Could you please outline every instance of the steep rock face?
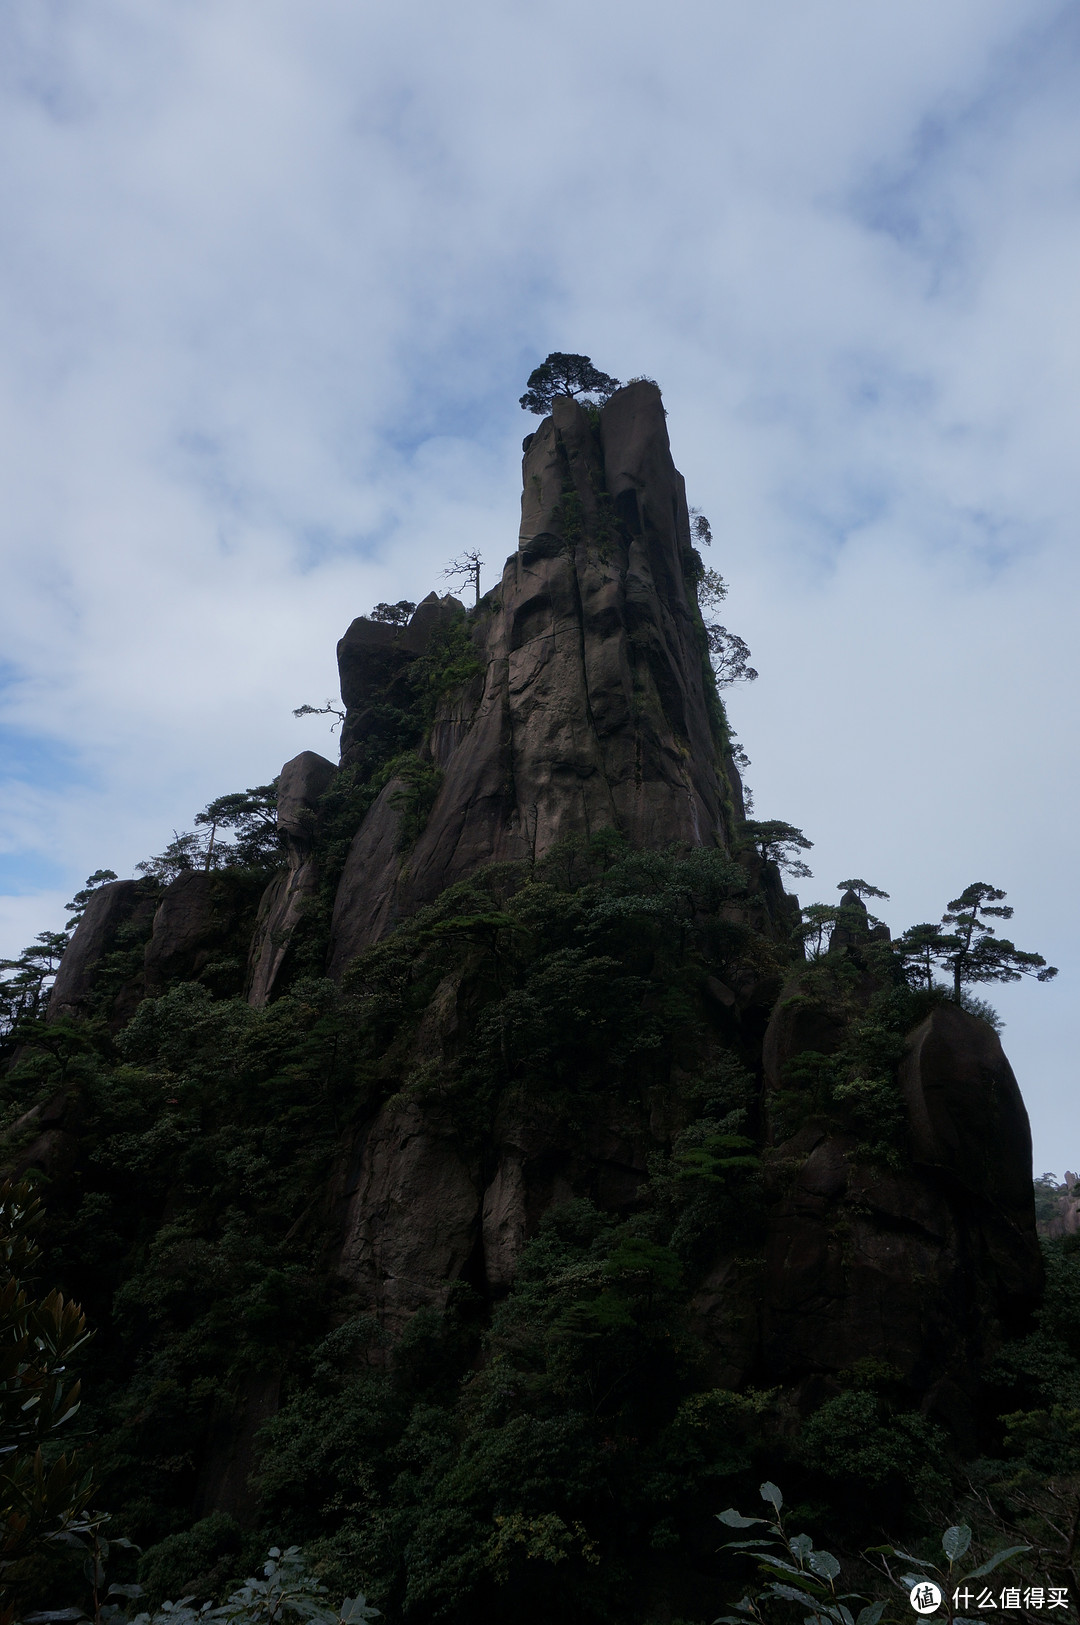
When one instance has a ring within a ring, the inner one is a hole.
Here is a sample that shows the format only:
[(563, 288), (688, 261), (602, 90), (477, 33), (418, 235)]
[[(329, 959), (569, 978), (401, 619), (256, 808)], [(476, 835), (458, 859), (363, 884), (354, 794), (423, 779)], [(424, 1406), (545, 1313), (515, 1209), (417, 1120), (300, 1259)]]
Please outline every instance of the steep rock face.
[(587, 1132), (573, 1131), (538, 1104), (509, 1099), (499, 1113), (494, 1133), (481, 1148), (459, 1135), (450, 1117), (412, 1103), (390, 1102), (361, 1135), (344, 1193), (346, 1204), (337, 1273), (384, 1324), (397, 1331), (418, 1307), (444, 1306), (454, 1281), (466, 1276), (498, 1298), (511, 1286), (521, 1250), (551, 1207), (584, 1196), (611, 1213), (631, 1213), (647, 1174), (649, 1156), (663, 1149), (663, 1135), (651, 1132), (647, 1116), (626, 1103), (607, 1103)]
[[(767, 1380), (798, 1384), (848, 1371), (860, 1359), (884, 1360), (962, 1435), (970, 1426), (970, 1396), (1004, 1332), (1015, 1328), (1038, 1302), (1043, 1278), (1032, 1203), (1030, 1130), (1020, 1093), (996, 1035), (986, 1023), (951, 1004), (939, 1006), (910, 1036), (899, 1074), (910, 1148), (897, 1171), (868, 1160), (855, 1140), (812, 1118), (768, 1155), (768, 1183), (773, 1194), (760, 1305), (760, 1360)], [(766, 1089), (784, 1088), (786, 1063), (807, 1052), (834, 1054), (844, 1035), (837, 1013), (808, 997), (798, 977), (777, 1003), (763, 1046)]]
[(463, 611), (460, 601), (448, 594), (440, 597), (432, 592), (419, 604), (405, 627), (360, 617), (353, 621), (336, 647), (341, 693), (347, 711), (341, 739), (341, 765), (348, 766), (361, 758), (371, 734), (379, 730), (386, 712), (396, 706), (407, 708), (410, 698), (407, 679), (410, 665), (427, 650), (434, 636)]
[(320, 878), (319, 867), (310, 855), (317, 828), (318, 801), (338, 773), (336, 766), (316, 753), (307, 750), (283, 765), (278, 781), (277, 824), (287, 851), (287, 868), (274, 877), (263, 896), (248, 956), (249, 1003), (260, 1007), (269, 1000), (286, 961), (294, 934), (318, 893)]
[(195, 979), (227, 939), (237, 923), (237, 901), (227, 882), (214, 872), (190, 871), (182, 874), (168, 886), (154, 915), (152, 935), (145, 948), (144, 971), (146, 992), (152, 995), (164, 990), (170, 981)]
[(117, 881), (99, 887), (91, 896), (63, 956), (50, 996), (48, 1011), (48, 1019), (81, 1014), (94, 987), (96, 970), (102, 960), (114, 947), (118, 932), (139, 913), (151, 914), (155, 904), (144, 897), (138, 881)]
[(470, 1152), (438, 1114), (411, 1106), (384, 1109), (364, 1134), (349, 1198), (338, 1271), (393, 1331), (398, 1331), (418, 1307), (444, 1307), (453, 1282), (461, 1277), (476, 1243), (479, 1199), (479, 1162), (475, 1150)]
[[(472, 636), (483, 674), (447, 702), (436, 717), (426, 749), (443, 778), (425, 827), (408, 852), (400, 846), (402, 783), (387, 783), (357, 834), (338, 892), (330, 963), (333, 975), (404, 916), (486, 862), (539, 857), (564, 838), (615, 827), (636, 846), (727, 845), (728, 767), (710, 707), (701, 634), (691, 583), (696, 569), (682, 479), (672, 463), (660, 394), (654, 385), (640, 382), (618, 392), (601, 411), (598, 428), (578, 403), (562, 397), (525, 447), (520, 541), (498, 588), (481, 602)], [(406, 638), (374, 623), (353, 623), (338, 651), (347, 706), (345, 753), (356, 751), (371, 720), (365, 710), (372, 681), (409, 657)]]

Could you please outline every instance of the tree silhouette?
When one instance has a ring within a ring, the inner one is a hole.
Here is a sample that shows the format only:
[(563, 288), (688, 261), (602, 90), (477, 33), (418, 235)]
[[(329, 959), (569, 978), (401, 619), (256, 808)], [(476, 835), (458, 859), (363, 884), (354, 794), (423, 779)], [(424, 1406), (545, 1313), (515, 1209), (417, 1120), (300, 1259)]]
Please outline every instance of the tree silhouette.
[(529, 375), (526, 392), (520, 399), (521, 408), (542, 416), (549, 414), (555, 396), (594, 397), (602, 404), (620, 387), (620, 381), (598, 370), (587, 356), (553, 352)]
[(889, 900), (889, 894), (861, 879), (852, 879), (838, 883), (836, 889), (842, 892), (853, 891), (862, 899), (869, 897), (885, 900)]
[(475, 592), (475, 603), (479, 604), (480, 594), (480, 580), (483, 561), (481, 554), (475, 550), (467, 550), (449, 563), (442, 573), (445, 580), (472, 584)]
[(798, 850), (808, 850), (814, 845), (799, 829), (781, 821), (747, 821), (741, 824), (741, 845), (753, 847), (764, 862), (773, 862), (796, 878), (809, 878), (813, 872), (796, 854)]
[(925, 922), (908, 928), (894, 946), (919, 981), (932, 989), (934, 968), (938, 965), (952, 977), (954, 1001), (961, 1004), (963, 987), (978, 983), (1015, 982), (1027, 975), (1042, 983), (1053, 979), (1059, 972), (1042, 955), (1018, 949), (1009, 939), (997, 937), (987, 918), (1010, 919), (1014, 913), (1012, 906), (1001, 906), (1006, 893), (980, 881), (967, 886), (960, 896), (949, 903), (940, 925)]

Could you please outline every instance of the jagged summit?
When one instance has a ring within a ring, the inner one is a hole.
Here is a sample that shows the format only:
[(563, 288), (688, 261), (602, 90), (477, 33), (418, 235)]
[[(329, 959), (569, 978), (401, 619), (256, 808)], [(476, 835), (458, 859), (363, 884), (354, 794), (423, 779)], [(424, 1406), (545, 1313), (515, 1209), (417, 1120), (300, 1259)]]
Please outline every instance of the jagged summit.
[[(663, 847), (675, 842), (727, 848), (731, 837), (731, 796), (737, 781), (715, 699), (693, 584), (701, 564), (692, 548), (684, 482), (672, 462), (660, 390), (642, 381), (619, 390), (597, 414), (565, 396), (524, 444), (521, 535), (498, 586), (483, 598), (472, 616), (476, 674), (440, 706), (422, 752), (441, 776), (425, 827), (402, 861), (401, 831), (407, 787), (398, 777), (387, 783), (356, 836), (337, 895), (330, 966), (335, 975), (361, 948), (450, 884), (490, 861), (540, 858), (559, 841), (612, 826), (636, 846)], [(422, 653), (430, 634), (459, 606), (432, 594), (402, 630), (363, 619), (354, 622), (338, 647), (343, 695), (348, 711), (343, 733), (343, 762), (351, 760), (394, 678)]]

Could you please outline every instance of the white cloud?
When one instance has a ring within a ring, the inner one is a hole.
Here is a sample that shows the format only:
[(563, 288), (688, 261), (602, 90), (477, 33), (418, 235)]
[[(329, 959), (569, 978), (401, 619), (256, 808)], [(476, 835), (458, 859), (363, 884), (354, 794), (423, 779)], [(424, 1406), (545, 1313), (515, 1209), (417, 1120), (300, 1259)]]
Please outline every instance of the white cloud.
[(733, 700), (763, 810), (807, 827), (824, 892), (853, 869), (892, 891), (895, 925), (928, 916), (976, 876), (1009, 888), (1018, 937), (1064, 966), (1059, 985), (1007, 994), (1008, 1041), (1037, 1125), (1039, 1163), (1080, 1152), (1065, 970), (1080, 968), (1070, 900), (1080, 879), (1066, 824), (1078, 790), (1074, 739), (1077, 318), (1076, 10), (1056, 0), (959, 0), (884, 8), (843, 0), (689, 1), (662, 14), (640, 0), (527, 8), (486, 0), (357, 7), (351, 0), (194, 0), (149, 10), (131, 0), (17, 0), (0, 19), (0, 139), (11, 160), (0, 175), (0, 452), (4, 572), (1, 721), (30, 752), (0, 799), (0, 844), (17, 897), (0, 923), (7, 950), (57, 919), (56, 864), (73, 890), (99, 865), (127, 871), (217, 792), (269, 778), (288, 755), (330, 739), (289, 712), (333, 691), (333, 645), (350, 618), (378, 599), (421, 595), (466, 541), (485, 551), (492, 581), (516, 534), (520, 388), (548, 348), (586, 350), (609, 372), (654, 375), (664, 384), (676, 457), (717, 532), (716, 561), (732, 582), (731, 620), (750, 640), (762, 681)]

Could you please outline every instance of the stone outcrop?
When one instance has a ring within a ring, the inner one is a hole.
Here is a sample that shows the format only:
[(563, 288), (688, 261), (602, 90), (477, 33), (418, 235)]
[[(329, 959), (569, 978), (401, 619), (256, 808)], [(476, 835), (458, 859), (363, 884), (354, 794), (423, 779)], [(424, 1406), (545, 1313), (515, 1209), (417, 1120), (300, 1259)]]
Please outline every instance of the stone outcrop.
[(1037, 1226), (1039, 1233), (1050, 1239), (1059, 1239), (1080, 1233), (1080, 1177), (1074, 1171), (1066, 1171), (1063, 1183), (1064, 1187), (1056, 1203), (1056, 1209), (1049, 1216), (1040, 1219)]
[(350, 1189), (338, 1272), (391, 1329), (397, 1331), (417, 1308), (444, 1305), (454, 1280), (461, 1278), (476, 1244), (479, 1212), (479, 1158), (460, 1143), (451, 1126), (413, 1104), (401, 1107), (391, 1104), (381, 1112), (364, 1135), (355, 1176)]
[(216, 873), (192, 870), (181, 874), (168, 886), (154, 914), (152, 934), (144, 952), (145, 990), (152, 995), (165, 989), (170, 981), (195, 980), (228, 938), (237, 923), (237, 909), (229, 888)]
[(361, 1135), (344, 1189), (343, 1239), (336, 1272), (383, 1323), (396, 1332), (417, 1308), (444, 1305), (454, 1281), (465, 1277), (498, 1298), (511, 1286), (521, 1248), (550, 1208), (582, 1196), (613, 1212), (631, 1213), (647, 1176), (649, 1156), (662, 1149), (663, 1140), (650, 1132), (647, 1117), (631, 1106), (608, 1103), (585, 1135), (571, 1130), (541, 1107), (510, 1100), (500, 1114), (494, 1135), (482, 1149), (462, 1139), (447, 1115), (401, 1100), (389, 1102)]
[[(639, 846), (727, 845), (731, 783), (706, 689), (702, 633), (692, 585), (695, 570), (683, 482), (672, 462), (660, 393), (652, 383), (637, 383), (619, 391), (600, 412), (598, 427), (578, 403), (563, 397), (528, 442), (523, 462), (522, 520), (518, 550), (473, 617), (478, 676), (441, 707), (425, 748), (442, 781), (422, 834), (406, 852), (400, 837), (405, 784), (388, 783), (362, 823), (346, 865), (335, 910), (330, 970), (338, 975), (362, 947), (386, 934), (400, 918), (486, 862), (540, 857), (559, 841), (613, 826)], [(429, 598), (404, 632), (372, 622), (354, 622), (339, 647), (346, 720), (343, 761), (362, 747), (372, 693), (408, 664), (437, 611)]]
[(82, 1015), (95, 984), (95, 973), (102, 959), (113, 950), (120, 928), (154, 912), (154, 902), (146, 898), (139, 882), (127, 880), (109, 883), (100, 887), (92, 893), (64, 954), (50, 995), (48, 1018)]
[[(854, 1139), (813, 1118), (769, 1153), (770, 1213), (760, 1320), (760, 1360), (766, 1379), (790, 1384), (836, 1376), (865, 1358), (884, 1362), (961, 1434), (971, 1427), (970, 1396), (1003, 1334), (1023, 1324), (1042, 1292), (1042, 1264), (1033, 1220), (1030, 1126), (1015, 1079), (990, 1025), (951, 1004), (942, 1004), (909, 1038), (899, 1082), (909, 1142), (901, 1171), (868, 1162)], [(762, 1047), (767, 1092), (792, 1087), (785, 1065), (807, 1051), (829, 1056), (839, 1047), (845, 1031), (839, 1009), (807, 994), (803, 979), (795, 978), (778, 1002)]]
[(296, 932), (313, 905), (320, 886), (319, 867), (310, 854), (318, 826), (318, 802), (337, 774), (336, 766), (316, 753), (307, 750), (283, 765), (278, 781), (277, 804), (277, 825), (287, 852), (287, 867), (272, 880), (262, 899), (248, 957), (248, 1002), (260, 1007), (270, 999), (285, 964)]
[(379, 707), (407, 707), (411, 697), (406, 678), (412, 663), (428, 649), (433, 637), (462, 612), (463, 606), (453, 595), (438, 596), (433, 591), (419, 604), (405, 627), (360, 617), (353, 621), (336, 647), (341, 693), (347, 711), (341, 738), (341, 765), (348, 766), (362, 756), (366, 739), (379, 723), (373, 700), (377, 695)]

